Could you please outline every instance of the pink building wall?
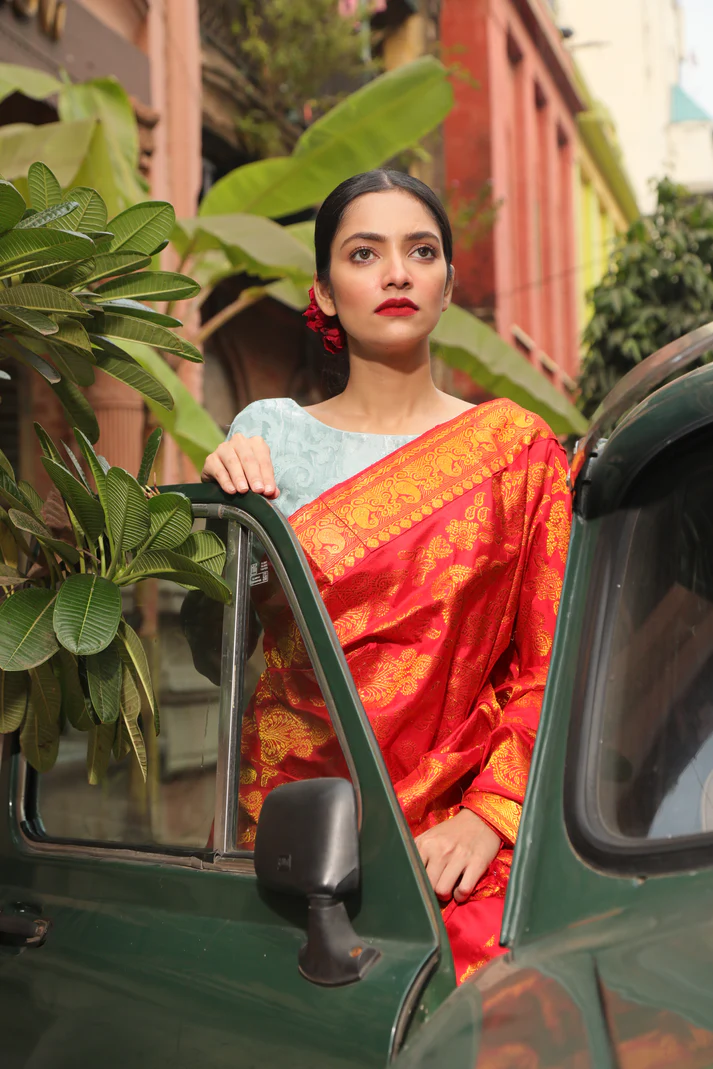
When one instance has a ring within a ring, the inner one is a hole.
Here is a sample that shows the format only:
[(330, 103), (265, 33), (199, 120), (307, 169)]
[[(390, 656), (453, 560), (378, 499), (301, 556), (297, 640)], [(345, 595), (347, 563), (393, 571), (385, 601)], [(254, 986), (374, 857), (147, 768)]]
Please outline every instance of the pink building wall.
[(573, 85), (568, 58), (552, 20), (539, 0), (444, 0), (441, 15), (441, 37), (446, 62), (456, 61), (467, 69), (471, 79), (454, 79), (456, 103), (444, 126), (446, 183), (453, 196), (473, 197), (486, 181), (492, 184), (493, 201), (500, 204), (494, 228), (468, 249), (462, 242), (456, 253), (458, 299), (479, 314), (491, 317), (497, 330), (561, 388), (576, 374), (578, 362), (575, 269), (575, 208), (573, 194), (573, 147), (576, 134), (575, 116), (584, 106)]
[[(154, 131), (154, 150), (151, 160), (151, 197), (171, 201), (179, 218), (195, 215), (201, 182), (201, 66), (198, 0), (151, 0), (143, 15), (138, 5), (121, 0), (79, 0), (92, 14), (120, 36), (142, 50), (148, 57), (150, 69), (151, 100), (141, 102), (151, 106), (160, 116)], [(87, 392), (98, 418), (101, 432), (99, 449), (108, 460), (134, 472), (138, 470), (148, 428), (143, 401), (139, 394), (108, 376), (98, 373), (95, 384)], [(166, 483), (195, 479), (196, 472), (171, 441), (166, 439), (161, 455), (161, 480)], [(196, 397), (202, 396), (202, 367), (179, 359), (174, 366)], [(171, 249), (163, 253), (165, 268), (177, 267)], [(190, 331), (189, 309), (184, 306), (176, 311)]]

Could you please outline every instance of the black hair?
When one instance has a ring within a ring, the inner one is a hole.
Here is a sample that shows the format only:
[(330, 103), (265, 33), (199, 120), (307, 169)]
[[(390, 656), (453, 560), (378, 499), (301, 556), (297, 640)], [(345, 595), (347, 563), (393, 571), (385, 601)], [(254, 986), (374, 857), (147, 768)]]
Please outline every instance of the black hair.
[(377, 169), (352, 176), (344, 181), (333, 190), (321, 205), (315, 221), (315, 245), (317, 277), (323, 282), (328, 282), (332, 242), (347, 209), (353, 201), (364, 194), (400, 189), (419, 200), (434, 218), (440, 231), (445, 259), (450, 271), (453, 249), (452, 231), (445, 209), (436, 194), (424, 182), (403, 172), (385, 169)]

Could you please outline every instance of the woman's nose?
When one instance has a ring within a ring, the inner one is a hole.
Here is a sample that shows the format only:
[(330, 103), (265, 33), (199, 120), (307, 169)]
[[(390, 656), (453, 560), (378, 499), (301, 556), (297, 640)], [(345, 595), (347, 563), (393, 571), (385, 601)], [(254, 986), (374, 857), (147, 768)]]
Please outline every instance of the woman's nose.
[(394, 285), (397, 288), (404, 288), (411, 285), (411, 278), (407, 263), (400, 257), (396, 256), (389, 259), (386, 263), (386, 270), (384, 278), (384, 286)]

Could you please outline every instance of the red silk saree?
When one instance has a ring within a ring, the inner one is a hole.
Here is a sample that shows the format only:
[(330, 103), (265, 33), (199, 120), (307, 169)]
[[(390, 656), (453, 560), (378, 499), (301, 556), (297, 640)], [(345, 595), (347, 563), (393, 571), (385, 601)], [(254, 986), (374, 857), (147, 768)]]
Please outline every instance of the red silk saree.
[[(442, 908), (460, 982), (498, 953), (503, 904), (550, 656), (569, 536), (570, 505), (564, 452), (545, 422), (506, 399), (481, 405), (428, 432), (298, 510), (289, 520), (304, 550), (337, 633), (405, 815), (414, 837), (467, 806), (495, 830), (503, 842), (498, 854), (466, 903), (450, 902)], [(240, 845), (250, 846), (264, 795), (281, 782), (323, 775), (348, 775), (307, 654), (290, 612), (263, 606), (265, 668), (244, 718), (240, 797)]]

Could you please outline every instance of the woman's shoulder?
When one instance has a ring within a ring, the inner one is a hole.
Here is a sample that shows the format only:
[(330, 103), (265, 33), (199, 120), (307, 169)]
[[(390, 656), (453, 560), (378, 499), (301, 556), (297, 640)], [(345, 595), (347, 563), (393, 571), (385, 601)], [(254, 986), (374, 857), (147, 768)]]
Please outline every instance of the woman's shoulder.
[(229, 438), (238, 433), (242, 434), (246, 437), (262, 436), (268, 443), (282, 430), (286, 417), (293, 414), (299, 406), (290, 398), (268, 398), (255, 401), (249, 404), (236, 416), (231, 425), (227, 437)]

